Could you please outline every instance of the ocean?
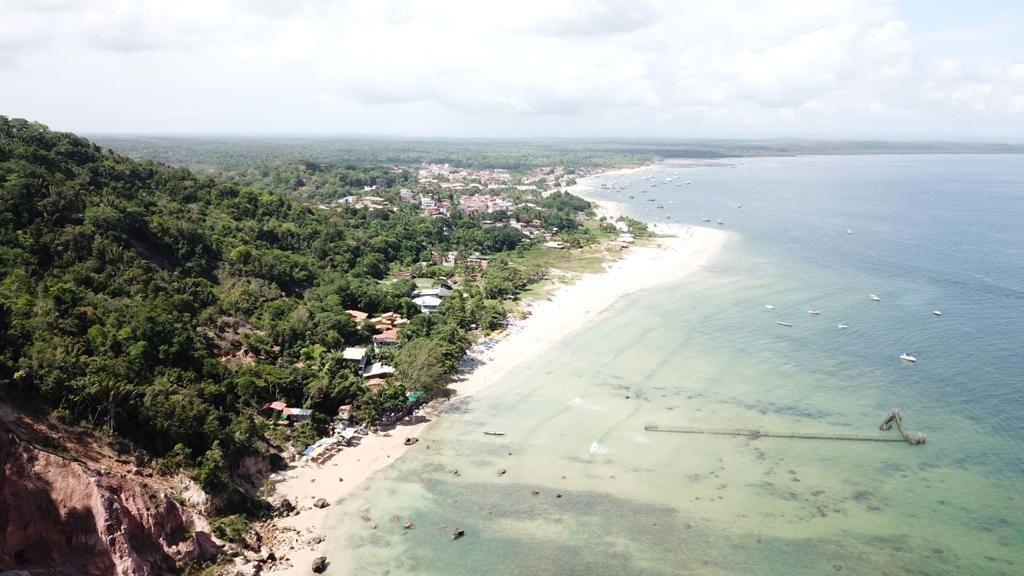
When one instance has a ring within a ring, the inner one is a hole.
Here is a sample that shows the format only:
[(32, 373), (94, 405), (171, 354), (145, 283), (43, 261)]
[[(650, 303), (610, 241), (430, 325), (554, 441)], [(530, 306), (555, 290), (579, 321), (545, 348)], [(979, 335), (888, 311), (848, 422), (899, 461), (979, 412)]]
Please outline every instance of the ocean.
[[(856, 574), (1007, 575), (1024, 573), (1024, 164), (1018, 155), (763, 158), (705, 162), (668, 162), (638, 171), (601, 176), (591, 196), (623, 202), (627, 213), (642, 219), (712, 227), (719, 217), (732, 236), (721, 253), (703, 270), (679, 282), (630, 295), (555, 348), (454, 407), (403, 458), (332, 509), (328, 530), (332, 574), (726, 574), (747, 575)], [(901, 409), (908, 432), (927, 432), (927, 444), (706, 436), (645, 431), (646, 424), (877, 434), (880, 421), (893, 406)], [(903, 352), (917, 356), (916, 364), (899, 360)], [(455, 527), (466, 531), (458, 541), (449, 537)]]

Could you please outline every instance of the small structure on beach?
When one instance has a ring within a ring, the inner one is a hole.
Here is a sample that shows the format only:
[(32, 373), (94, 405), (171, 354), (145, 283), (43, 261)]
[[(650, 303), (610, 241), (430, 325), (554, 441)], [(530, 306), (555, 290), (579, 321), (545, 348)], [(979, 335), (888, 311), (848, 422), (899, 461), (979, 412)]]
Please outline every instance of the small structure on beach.
[(351, 422), (353, 415), (353, 405), (344, 405), (339, 407), (336, 417), (336, 421), (344, 425), (346, 425)]

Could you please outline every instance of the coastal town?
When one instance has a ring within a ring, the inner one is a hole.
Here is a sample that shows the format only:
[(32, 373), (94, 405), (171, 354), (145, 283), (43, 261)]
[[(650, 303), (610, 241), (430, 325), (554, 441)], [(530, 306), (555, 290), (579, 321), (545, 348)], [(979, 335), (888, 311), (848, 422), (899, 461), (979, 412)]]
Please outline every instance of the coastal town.
[[(288, 557), (269, 562), (250, 557), (247, 564), (282, 573), (301, 573), (307, 562), (317, 562), (320, 536), (317, 526), (324, 521), (330, 502), (324, 496), (341, 497), (361, 481), (414, 445), (430, 421), (501, 374), (543, 349), (545, 341), (554, 341), (583, 322), (591, 313), (578, 305), (617, 297), (616, 282), (629, 286), (663, 276), (672, 277), (680, 271), (656, 270), (658, 260), (684, 258), (680, 262), (693, 260), (696, 248), (700, 258), (706, 257), (707, 244), (692, 241), (692, 231), (661, 227), (656, 230), (664, 239), (652, 245), (646, 225), (622, 218), (611, 204), (595, 202), (596, 209), (578, 217), (608, 228), (592, 246), (614, 271), (601, 274), (604, 287), (588, 276), (574, 275), (554, 281), (554, 298), (511, 303), (503, 321), (491, 331), (474, 330), (475, 343), (467, 350), (453, 379), (447, 385), (454, 395), (431, 400), (420, 391), (402, 387), (400, 376), (396, 381), (404, 400), (390, 405), (390, 412), (377, 414), (375, 420), (360, 420), (353, 405), (342, 405), (332, 417), (330, 434), (295, 452), (288, 469), (271, 475), (275, 505), (287, 511), (284, 517), (260, 525), (268, 540), (295, 549)], [(455, 169), (446, 165), (423, 164), (417, 171), (418, 186), (391, 190), (369, 187), (361, 193), (347, 196), (335, 204), (367, 211), (419, 208), (421, 216), (429, 218), (477, 217), (484, 228), (507, 228), (519, 234), (538, 251), (566, 252), (570, 247), (559, 234), (559, 227), (545, 225), (543, 199), (550, 194), (578, 194), (587, 189), (560, 167), (536, 170), (515, 183), (510, 173), (500, 170)], [(341, 357), (371, 393), (387, 390), (397, 375), (391, 362), (403, 344), (402, 333), (411, 320), (392, 310), (376, 315), (352, 309), (345, 311), (351, 321), (371, 333), (371, 345), (350, 345), (341, 350)], [(446, 300), (478, 285), (494, 255), (454, 251), (436, 252), (420, 266), (441, 266), (445, 274), (434, 278), (417, 278), (415, 268), (394, 272), (386, 282), (408, 281), (414, 286), (409, 296), (422, 316), (444, 312)], [(309, 411), (277, 402), (264, 405), (264, 413), (283, 426), (308, 420)], [(618, 262), (623, 252), (640, 241), (636, 259)], [(523, 212), (541, 217), (522, 222), (513, 215)], [(582, 178), (602, 171), (594, 170), (575, 175)], [(325, 493), (323, 482), (337, 483)], [(557, 307), (563, 310), (556, 316), (551, 310)]]

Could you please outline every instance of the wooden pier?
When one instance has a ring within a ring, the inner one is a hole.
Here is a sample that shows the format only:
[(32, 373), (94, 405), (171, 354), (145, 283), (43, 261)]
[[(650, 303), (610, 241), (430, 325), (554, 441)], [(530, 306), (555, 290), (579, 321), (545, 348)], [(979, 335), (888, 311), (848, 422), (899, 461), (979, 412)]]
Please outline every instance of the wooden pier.
[(898, 409), (893, 408), (879, 426), (880, 431), (889, 431), (895, 426), (899, 435), (845, 433), (841, 432), (774, 432), (764, 429), (725, 428), (663, 425), (655, 423), (647, 423), (644, 427), (645, 431), (695, 434), (741, 436), (753, 439), (762, 438), (788, 438), (853, 441), (894, 442), (903, 442), (913, 445), (920, 445), (925, 443), (927, 437), (922, 433), (912, 435), (904, 431), (902, 424), (902, 418)]

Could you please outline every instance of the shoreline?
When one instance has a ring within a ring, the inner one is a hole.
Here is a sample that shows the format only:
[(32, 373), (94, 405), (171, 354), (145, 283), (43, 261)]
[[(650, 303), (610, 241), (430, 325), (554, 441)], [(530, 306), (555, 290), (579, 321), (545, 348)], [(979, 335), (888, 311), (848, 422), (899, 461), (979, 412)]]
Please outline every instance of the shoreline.
[[(639, 291), (680, 279), (701, 268), (722, 249), (729, 236), (727, 232), (715, 229), (674, 224), (648, 224), (657, 236), (629, 249), (625, 256), (609, 265), (601, 272), (581, 275), (574, 282), (561, 284), (548, 299), (526, 302), (527, 318), (512, 323), (505, 331), (506, 336), (488, 350), (478, 346), (471, 349), (469, 357), (473, 367), (449, 386), (455, 391), (450, 399), (432, 401), (405, 421), (386, 430), (361, 437), (358, 446), (344, 449), (321, 466), (291, 464), (285, 472), (279, 473), (274, 499), (288, 498), (299, 513), (268, 522), (271, 531), (277, 538), (272, 547), (279, 558), (287, 556), (290, 567), (267, 567), (274, 574), (306, 574), (313, 559), (326, 554), (323, 529), (332, 509), (311, 506), (317, 498), (325, 498), (333, 505), (365, 485), (366, 480), (402, 456), (410, 447), (405, 444), (405, 438), (419, 438), (451, 406), (499, 380), (514, 368), (545, 353), (566, 337), (582, 328), (624, 297)], [(586, 184), (571, 187), (569, 191), (597, 204), (599, 215), (614, 218), (621, 214), (624, 205), (586, 197)]]

